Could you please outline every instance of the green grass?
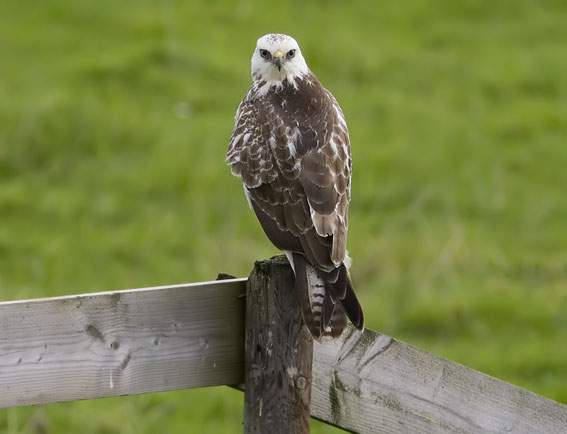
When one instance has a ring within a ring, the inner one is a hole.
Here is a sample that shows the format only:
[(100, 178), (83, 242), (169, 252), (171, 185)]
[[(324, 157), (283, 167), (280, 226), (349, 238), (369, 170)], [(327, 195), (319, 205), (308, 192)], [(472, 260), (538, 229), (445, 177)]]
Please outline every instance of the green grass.
[[(249, 62), (256, 38), (269, 31), (287, 32), (298, 39), (311, 68), (340, 101), (349, 123), (354, 163), (349, 245), (354, 261), (352, 272), (369, 327), (567, 404), (567, 82), (567, 4), (563, 1), (362, 1), (264, 2), (258, 1), (129, 2), (52, 0), (40, 3), (0, 2), (0, 299), (8, 300), (213, 279), (219, 271), (246, 277), (254, 260), (275, 254), (247, 206), (239, 182), (223, 163), (237, 105), (250, 84)], [(0, 433), (204, 433), (237, 432), (241, 429), (242, 395), (226, 387), (4, 410), (0, 410)], [(313, 433), (338, 432), (313, 421)]]

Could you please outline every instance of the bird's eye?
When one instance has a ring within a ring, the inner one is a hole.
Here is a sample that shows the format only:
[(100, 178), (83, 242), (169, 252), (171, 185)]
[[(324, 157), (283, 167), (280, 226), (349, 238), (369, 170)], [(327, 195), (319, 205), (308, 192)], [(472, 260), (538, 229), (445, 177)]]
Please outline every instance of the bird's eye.
[(289, 59), (293, 58), (295, 55), (295, 51), (297, 50), (293, 49), (291, 50), (289, 50), (286, 57)]
[(265, 59), (270, 59), (271, 55), (269, 51), (264, 49), (260, 49), (260, 56)]

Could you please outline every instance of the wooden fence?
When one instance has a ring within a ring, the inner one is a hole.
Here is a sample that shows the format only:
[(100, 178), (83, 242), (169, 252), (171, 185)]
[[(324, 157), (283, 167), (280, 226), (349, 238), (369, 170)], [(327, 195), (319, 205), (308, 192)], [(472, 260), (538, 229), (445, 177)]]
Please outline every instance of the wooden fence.
[[(256, 322), (250, 320), (250, 307), (265, 307), (257, 292), (267, 293), (265, 286), (275, 285), (287, 294), (294, 282), (288, 265), (277, 261), (257, 262), (250, 279), (238, 279), (0, 303), (0, 408), (209, 386), (230, 385), (245, 390), (245, 411), (255, 412), (258, 419), (269, 417), (269, 410), (262, 411), (263, 396), (252, 395), (251, 381), (258, 380), (261, 369), (253, 368), (251, 341), (266, 358), (278, 343), (269, 328), (278, 326), (269, 314), (267, 320), (268, 328), (261, 346), (253, 335)], [(567, 434), (567, 406), (540, 396), (368, 329), (362, 333), (349, 328), (340, 339), (313, 343), (312, 378), (302, 376), (295, 366), (283, 369), (284, 379), (300, 391), (308, 387), (311, 397), (311, 416), (354, 433), (462, 433)], [(251, 425), (244, 424), (247, 432), (256, 432)], [(254, 302), (245, 303), (253, 295)]]

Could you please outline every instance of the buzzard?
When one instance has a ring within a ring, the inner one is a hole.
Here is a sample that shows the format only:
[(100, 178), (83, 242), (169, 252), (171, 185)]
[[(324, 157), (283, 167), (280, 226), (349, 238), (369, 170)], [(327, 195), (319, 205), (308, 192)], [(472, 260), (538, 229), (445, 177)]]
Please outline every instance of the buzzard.
[(341, 108), (330, 92), (324, 88), (308, 67), (295, 38), (282, 34), (268, 34), (259, 38), (251, 60), (253, 84), (238, 107), (226, 159), (234, 175), (241, 177), (245, 194), (266, 235), (276, 247), (284, 251), (294, 271), (304, 320), (313, 337), (317, 339), (324, 335), (339, 336), (347, 325), (347, 318), (359, 329), (363, 329), (363, 312), (353, 290), (348, 270), (351, 262), (346, 249), (348, 222), (348, 209), (351, 192), (351, 160), (348, 130)]

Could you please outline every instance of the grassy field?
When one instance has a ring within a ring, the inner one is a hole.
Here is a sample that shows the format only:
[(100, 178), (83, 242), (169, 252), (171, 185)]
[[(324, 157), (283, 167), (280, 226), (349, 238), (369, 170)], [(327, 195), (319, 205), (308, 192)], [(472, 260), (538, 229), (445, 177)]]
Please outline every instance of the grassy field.
[[(563, 1), (364, 1), (263, 2), (259, 0), (131, 2), (52, 0), (38, 3), (9, 1), (0, 3), (0, 299), (6, 300), (209, 280), (220, 271), (246, 277), (255, 260), (276, 254), (247, 206), (238, 180), (223, 163), (237, 105), (250, 84), (249, 61), (257, 38), (268, 31), (295, 35), (312, 70), (340, 101), (349, 123), (354, 164), (353, 193), (350, 216), (349, 249), (354, 259), (352, 274), (371, 328), (567, 404), (567, 3)], [(0, 433), (58, 434), (63, 433), (227, 433), (241, 430), (242, 394), (225, 387), (6, 410), (0, 410)], [(313, 433), (339, 432), (314, 422)]]

